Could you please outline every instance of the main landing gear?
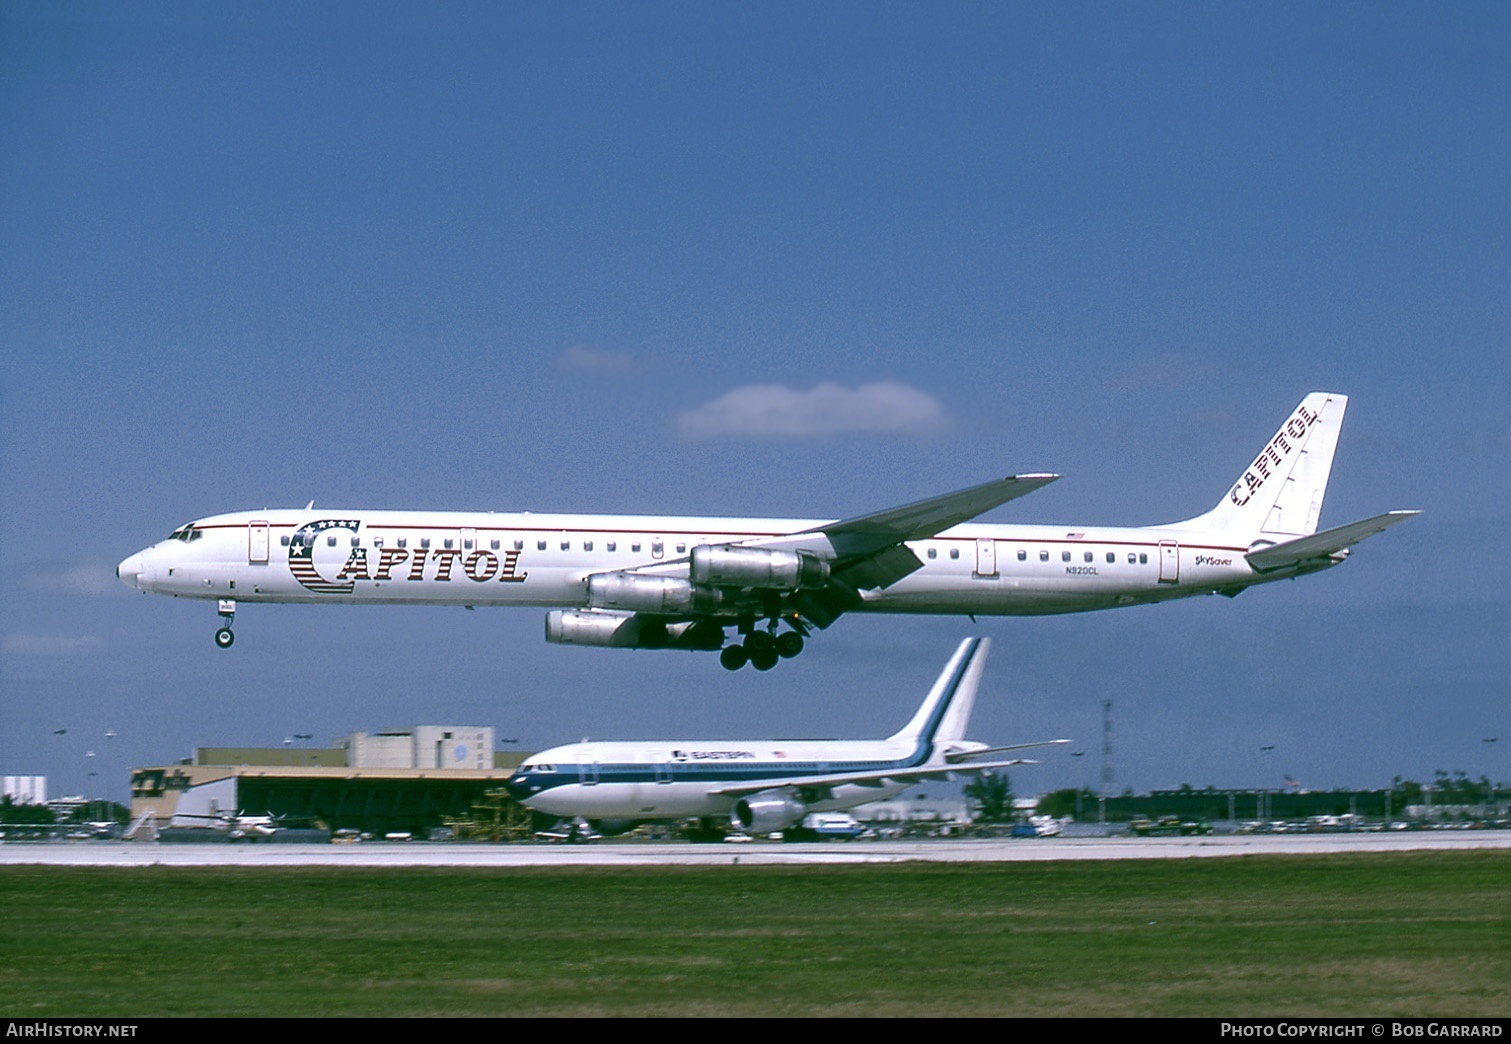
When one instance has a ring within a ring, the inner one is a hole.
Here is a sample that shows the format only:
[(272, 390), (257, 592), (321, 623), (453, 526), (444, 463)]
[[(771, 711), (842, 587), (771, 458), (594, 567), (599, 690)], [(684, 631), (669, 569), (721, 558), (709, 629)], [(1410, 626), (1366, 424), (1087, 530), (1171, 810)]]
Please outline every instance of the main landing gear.
[(215, 632), (214, 641), (218, 648), (225, 649), (230, 648), (234, 642), (234, 634), (232, 628), (236, 607), (235, 599), (220, 599), (218, 603), (219, 613), (224, 625)]
[(720, 651), (720, 663), (726, 669), (732, 671), (739, 670), (748, 662), (759, 671), (767, 671), (773, 668), (780, 659), (790, 659), (800, 654), (805, 646), (803, 634), (793, 630), (779, 634), (757, 631), (747, 633), (743, 644), (727, 646)]

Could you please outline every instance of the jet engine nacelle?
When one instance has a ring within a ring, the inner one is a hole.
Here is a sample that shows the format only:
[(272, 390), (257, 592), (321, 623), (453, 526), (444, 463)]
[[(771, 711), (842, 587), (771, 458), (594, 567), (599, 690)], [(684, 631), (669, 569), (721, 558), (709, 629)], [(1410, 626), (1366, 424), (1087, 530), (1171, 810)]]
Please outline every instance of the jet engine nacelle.
[(587, 604), (594, 608), (665, 614), (705, 613), (716, 609), (723, 600), (719, 591), (699, 586), (681, 578), (613, 572), (592, 575), (588, 579)]
[(632, 830), (641, 825), (645, 821), (630, 819), (604, 819), (600, 820), (588, 820), (589, 824), (596, 832), (605, 837), (619, 836)]
[(775, 550), (714, 545), (699, 545), (692, 548), (690, 571), (692, 582), (699, 584), (746, 587), (786, 591), (822, 587), (829, 578), (829, 562), (810, 552)]
[(723, 642), (723, 628), (708, 621), (675, 623), (668, 624), (653, 620), (646, 620), (629, 613), (606, 611), (580, 611), (558, 610), (549, 612), (545, 619), (545, 635), (547, 642), (554, 644), (640, 649), (718, 650)]
[(731, 816), (732, 825), (749, 833), (766, 834), (786, 829), (803, 818), (807, 811), (805, 806), (787, 793), (780, 791), (764, 791), (736, 801)]

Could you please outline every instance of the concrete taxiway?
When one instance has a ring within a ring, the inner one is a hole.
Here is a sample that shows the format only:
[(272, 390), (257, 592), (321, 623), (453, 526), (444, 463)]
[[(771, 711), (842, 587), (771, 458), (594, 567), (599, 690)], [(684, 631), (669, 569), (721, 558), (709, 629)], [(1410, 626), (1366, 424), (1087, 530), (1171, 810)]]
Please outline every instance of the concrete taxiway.
[(585, 844), (546, 844), (372, 843), (337, 845), (83, 842), (65, 843), (0, 843), (0, 865), (113, 866), (213, 866), (480, 867), (571, 866), (825, 865), (910, 862), (987, 862), (1199, 858), (1247, 855), (1353, 853), (1495, 849), (1511, 852), (1511, 831), (1427, 831), (1403, 833), (1243, 835), (1192, 838), (1064, 838), (1021, 840), (954, 840), (802, 843), (757, 842), (696, 845), (676, 842), (597, 842)]

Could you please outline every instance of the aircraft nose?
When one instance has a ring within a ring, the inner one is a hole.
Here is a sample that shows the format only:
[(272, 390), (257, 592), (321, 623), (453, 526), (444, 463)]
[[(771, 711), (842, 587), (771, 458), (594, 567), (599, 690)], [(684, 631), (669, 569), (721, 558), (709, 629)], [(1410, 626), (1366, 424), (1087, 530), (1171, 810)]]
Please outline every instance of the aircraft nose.
[(139, 552), (125, 559), (117, 566), (116, 574), (120, 580), (131, 587), (140, 589), (139, 579), (142, 573), (143, 561), (143, 555)]
[(528, 778), (523, 773), (518, 773), (505, 782), (505, 790), (517, 801), (522, 801), (532, 795), (535, 790), (529, 784)]

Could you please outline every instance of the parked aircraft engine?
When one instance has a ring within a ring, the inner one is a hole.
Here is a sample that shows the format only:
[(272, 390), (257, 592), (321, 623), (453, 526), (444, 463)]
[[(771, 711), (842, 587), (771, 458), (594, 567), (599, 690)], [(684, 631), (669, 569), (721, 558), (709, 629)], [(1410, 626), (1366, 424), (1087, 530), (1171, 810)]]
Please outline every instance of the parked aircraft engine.
[(717, 545), (699, 545), (692, 548), (690, 571), (691, 580), (697, 584), (747, 587), (787, 591), (821, 587), (827, 582), (829, 575), (829, 562), (809, 552), (773, 550)]
[(594, 610), (582, 611), (557, 610), (547, 613), (545, 620), (545, 636), (548, 643), (557, 644), (638, 649), (659, 649), (718, 650), (723, 642), (723, 628), (711, 621), (668, 623), (640, 618), (631, 613)]
[(587, 603), (592, 608), (671, 614), (705, 613), (716, 609), (723, 599), (719, 591), (696, 585), (680, 578), (613, 572), (592, 575), (588, 579)]
[(807, 810), (804, 805), (783, 791), (764, 791), (736, 801), (731, 816), (732, 824), (742, 830), (753, 833), (766, 834), (783, 830), (802, 819)]
[(589, 821), (589, 825), (602, 836), (607, 837), (619, 836), (634, 829), (642, 824), (645, 820), (625, 819), (596, 819)]

